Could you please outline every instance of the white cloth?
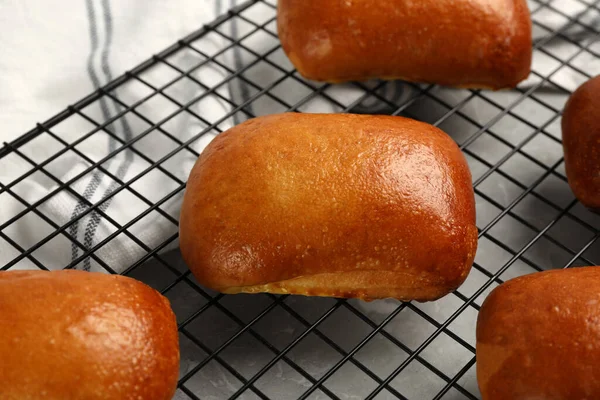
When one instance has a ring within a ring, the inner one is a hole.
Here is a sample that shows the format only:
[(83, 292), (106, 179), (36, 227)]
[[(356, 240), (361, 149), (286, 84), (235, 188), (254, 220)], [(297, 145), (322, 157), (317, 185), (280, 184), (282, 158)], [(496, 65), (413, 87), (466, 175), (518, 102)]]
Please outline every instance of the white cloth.
[[(2, 142), (9, 142), (34, 127), (35, 122), (46, 120), (196, 29), (213, 20), (232, 6), (233, 0), (139, 0), (117, 1), (111, 0), (63, 1), (8, 0), (0, 3), (0, 121)], [(23, 249), (27, 249), (56, 230), (32, 211), (2, 231)], [(98, 251), (97, 256), (116, 271), (121, 271), (147, 252), (123, 233)], [(33, 257), (49, 269), (63, 268), (83, 252), (78, 248), (72, 249), (71, 241), (61, 234), (33, 253)], [(177, 227), (155, 211), (128, 230), (151, 249), (177, 231)], [(70, 192), (64, 190), (36, 208), (60, 226), (85, 209)], [(104, 212), (120, 224), (125, 224), (149, 206), (125, 189), (106, 205)], [(60, 184), (38, 171), (10, 189), (30, 204), (56, 189)], [(98, 243), (117, 229), (104, 218), (94, 222), (90, 212), (76, 227), (66, 229), (82, 243)], [(89, 173), (71, 187), (94, 203), (118, 187), (113, 180), (101, 174)], [(154, 170), (132, 186), (144, 196), (156, 202), (164, 193), (177, 187), (173, 180)], [(90, 165), (70, 150), (44, 168), (65, 183)], [(148, 162), (130, 152), (122, 152), (105, 167), (126, 182), (149, 166)], [(121, 144), (100, 130), (76, 148), (95, 162)], [(19, 149), (36, 163), (42, 162), (65, 146), (44, 134)], [(0, 182), (6, 186), (33, 167), (30, 163), (14, 153), (0, 159)], [(51, 130), (68, 144), (93, 129), (94, 125), (81, 117), (71, 117)], [(124, 109), (117, 102), (107, 98), (87, 106), (84, 113), (99, 124)], [(120, 121), (110, 127), (115, 134), (127, 140), (150, 126), (140, 119), (128, 114), (126, 127)], [(7, 191), (0, 194), (0, 224), (4, 223), (26, 207)], [(190, 153), (172, 158), (165, 166), (183, 182), (195, 158)], [(136, 144), (136, 149), (154, 159), (161, 158), (165, 146), (174, 145), (159, 141), (158, 134)], [(182, 142), (199, 130), (188, 118), (180, 118), (167, 127)], [(129, 105), (150, 91), (140, 83), (118, 89), (119, 99)], [(212, 96), (194, 110), (202, 114), (221, 114), (230, 106)], [(21, 251), (0, 237), (0, 267), (14, 259)], [(157, 122), (165, 106), (161, 101), (139, 107), (144, 115)], [(181, 192), (161, 208), (177, 219)], [(185, 97), (190, 89), (180, 84), (168, 93), (175, 97)], [(33, 261), (24, 258), (14, 268), (35, 268)], [(212, 137), (208, 135), (194, 146), (199, 150)], [(94, 260), (85, 267), (101, 269)], [(160, 76), (160, 71), (151, 71), (148, 76)], [(211, 42), (206, 42), (204, 50), (210, 52)], [(206, 69), (205, 75), (222, 73)], [(213, 43), (214, 49), (222, 44)]]

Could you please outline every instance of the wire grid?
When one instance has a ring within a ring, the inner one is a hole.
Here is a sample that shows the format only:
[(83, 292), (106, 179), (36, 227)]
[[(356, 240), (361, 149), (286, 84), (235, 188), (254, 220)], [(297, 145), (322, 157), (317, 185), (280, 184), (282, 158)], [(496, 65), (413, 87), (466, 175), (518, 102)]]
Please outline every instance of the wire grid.
[[(582, 0), (529, 1), (534, 27), (534, 59), (531, 77), (514, 90), (499, 92), (451, 89), (431, 85), (378, 81), (332, 85), (308, 81), (299, 76), (284, 56), (276, 36), (276, 5), (274, 0), (253, 0), (240, 5), (36, 128), (0, 150), (0, 162), (16, 156), (31, 167), (10, 182), (0, 182), (0, 195), (10, 196), (23, 205), (23, 211), (0, 223), (0, 237), (19, 252), (2, 270), (17, 268), (24, 262), (46, 269), (35, 253), (60, 236), (82, 253), (63, 268), (77, 268), (86, 260), (92, 260), (110, 273), (116, 270), (99, 255), (102, 248), (123, 234), (145, 252), (122, 272), (151, 284), (169, 298), (178, 317), (182, 363), (176, 399), (346, 399), (479, 399), (475, 376), (475, 320), (481, 303), (490, 290), (510, 277), (547, 269), (596, 264), (600, 251), (594, 244), (600, 233), (600, 219), (583, 208), (572, 195), (566, 182), (560, 137), (560, 113), (569, 94), (585, 80), (600, 72), (599, 3)], [(456, 140), (471, 166), (476, 196), (480, 245), (472, 272), (463, 287), (436, 303), (404, 303), (388, 300), (365, 303), (359, 301), (262, 294), (227, 296), (200, 287), (186, 268), (177, 251), (164, 251), (177, 244), (177, 216), (164, 210), (167, 203), (179, 198), (185, 187), (185, 177), (171, 171), (167, 161), (181, 151), (197, 157), (200, 151), (195, 145), (205, 134), (222, 132), (232, 118), (235, 123), (262, 114), (286, 111), (314, 112), (320, 111), (378, 113), (409, 116), (439, 126)], [(87, 244), (69, 234), (69, 227), (92, 212), (114, 225), (116, 230), (97, 243)], [(61, 191), (85, 202), (88, 208), (65, 224), (59, 224), (43, 212), (43, 204)], [(155, 211), (173, 224), (173, 234), (152, 247), (131, 232), (133, 225)], [(99, 201), (89, 202), (73, 187), (78, 178), (95, 171), (101, 171), (119, 186)], [(24, 246), (11, 236), (11, 227), (23, 217), (34, 214), (51, 226), (51, 231), (31, 245)], [(104, 210), (103, 203), (122, 192), (128, 192), (148, 206), (124, 224)], [(34, 174), (42, 174), (59, 186), (33, 203), (26, 201), (16, 188)], [(87, 161), (89, 168), (65, 182), (51, 172), (50, 164), (63, 155), (73, 153)], [(147, 167), (129, 179), (122, 179), (105, 163), (125, 151), (147, 161)], [(100, 159), (91, 159), (82, 147), (87, 138), (102, 134), (115, 138), (121, 145)], [(158, 170), (174, 182), (174, 188), (151, 198), (134, 184)], [(54, 155), (41, 161), (26, 153), (27, 146), (43, 137), (53, 139), (61, 145)], [(127, 141), (113, 132), (112, 125), (126, 117), (144, 121), (146, 127)], [(198, 132), (183, 141), (168, 123), (182, 113), (193, 120)], [(104, 121), (87, 111), (103, 97), (119, 104), (122, 110)], [(60, 134), (61, 126), (75, 118), (89, 122), (91, 129), (71, 141)], [(175, 144), (156, 157), (140, 149), (143, 138), (167, 138)], [(211, 96), (230, 108), (222, 115), (203, 115), (194, 105)], [(144, 114), (144, 104), (159, 100), (168, 103), (164, 116)], [(182, 83), (195, 88), (192, 94), (182, 100), (168, 89)], [(148, 94), (128, 99), (126, 89), (132, 85), (145, 86)], [(199, 72), (209, 65), (223, 73), (220, 81)], [(156, 82), (156, 70), (169, 71), (171, 78)]]

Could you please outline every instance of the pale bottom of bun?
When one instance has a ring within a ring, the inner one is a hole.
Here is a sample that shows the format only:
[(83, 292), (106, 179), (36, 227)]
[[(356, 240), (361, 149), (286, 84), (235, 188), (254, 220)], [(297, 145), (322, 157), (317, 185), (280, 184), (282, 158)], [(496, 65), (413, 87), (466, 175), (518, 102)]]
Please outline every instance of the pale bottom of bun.
[(315, 78), (304, 77), (311, 80), (324, 82), (330, 84), (341, 84), (351, 82), (365, 82), (371, 80), (394, 81), (402, 81), (410, 83), (421, 83), (438, 84), (445, 87), (461, 89), (485, 90), (496, 91), (514, 89), (518, 84), (495, 86), (476, 83), (470, 83), (456, 84), (431, 82), (423, 79), (411, 79), (404, 77), (376, 77), (378, 76), (360, 77), (355, 77), (332, 79), (327, 79), (323, 80)]
[(218, 288), (219, 291), (228, 294), (251, 293), (292, 294), (297, 295), (348, 298), (357, 298), (367, 301), (388, 298), (392, 298), (404, 301), (414, 300), (423, 302), (436, 300), (448, 294), (458, 287), (466, 277), (469, 269), (465, 269), (465, 273), (460, 282), (456, 282), (451, 286), (439, 279), (435, 279), (430, 276), (415, 277), (411, 275), (390, 271), (375, 270), (371, 271), (356, 271), (336, 273), (327, 273), (298, 277), (293, 279), (252, 286)]
[(478, 89), (495, 91), (511, 89), (517, 86), (518, 83), (526, 79), (529, 74), (528, 70), (526, 75), (520, 77), (511, 83), (504, 83), (497, 85), (486, 84), (474, 82), (454, 83), (444, 83), (434, 82), (424, 79), (417, 79), (400, 76), (379, 76), (375, 75), (369, 76), (360, 75), (352, 76), (329, 78), (325, 78), (318, 76), (312, 75), (306, 72), (297, 59), (296, 60), (296, 66), (299, 73), (306, 79), (321, 82), (332, 84), (338, 84), (356, 81), (357, 82), (361, 82), (378, 79), (385, 81), (394, 81), (398, 80), (408, 82), (438, 84), (442, 86), (452, 87), (462, 89)]

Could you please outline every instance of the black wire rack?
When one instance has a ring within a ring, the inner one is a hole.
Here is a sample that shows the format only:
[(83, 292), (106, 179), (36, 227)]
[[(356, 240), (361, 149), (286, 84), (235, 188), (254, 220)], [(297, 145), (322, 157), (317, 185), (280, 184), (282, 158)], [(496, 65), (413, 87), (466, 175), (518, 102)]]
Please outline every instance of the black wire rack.
[[(0, 240), (15, 251), (1, 270), (24, 268), (56, 269), (67, 268), (96, 269), (138, 277), (164, 293), (171, 301), (179, 322), (182, 364), (176, 399), (479, 399), (475, 373), (475, 323), (480, 304), (490, 290), (510, 277), (547, 269), (596, 264), (600, 251), (594, 244), (600, 234), (600, 218), (588, 212), (572, 197), (565, 176), (560, 135), (561, 110), (569, 95), (579, 84), (600, 72), (600, 6), (591, 0), (529, 1), (534, 27), (534, 56), (531, 76), (514, 90), (496, 92), (445, 88), (434, 85), (378, 81), (332, 85), (304, 80), (287, 61), (276, 36), (276, 0), (252, 0), (231, 9), (227, 13), (0, 149), (0, 163), (28, 166), (0, 184), (0, 195), (19, 204), (18, 212), (0, 221)], [(203, 288), (193, 279), (177, 252), (178, 209), (189, 169), (181, 168), (181, 155), (193, 162), (209, 138), (247, 118), (282, 111), (378, 113), (409, 116), (439, 126), (455, 139), (470, 163), (476, 196), (480, 245), (473, 269), (463, 287), (437, 302), (421, 304), (388, 300), (372, 302), (264, 294), (227, 296)], [(47, 204), (61, 194), (79, 205), (77, 212), (63, 222), (47, 212)], [(111, 182), (102, 198), (86, 196), (78, 182), (92, 175)], [(126, 194), (142, 205), (130, 211), (126, 221), (110, 212), (109, 202)], [(125, 265), (115, 265), (109, 254), (119, 239), (136, 248)], [(95, 224), (111, 226), (101, 235), (81, 238), (73, 228), (95, 219)], [(33, 178), (45, 179), (52, 189), (32, 199), (22, 189)], [(147, 218), (161, 218), (161, 235), (146, 238), (137, 226)], [(70, 254), (69, 261), (49, 265), (43, 257), (48, 246)], [(74, 157), (83, 167), (70, 174), (53, 166), (64, 157)], [(124, 175), (112, 160), (133, 158), (144, 166)], [(90, 151), (99, 135), (114, 144), (101, 157)], [(30, 217), (46, 227), (27, 235), (15, 234)], [(41, 156), (31, 150), (40, 139), (53, 144), (54, 154)], [(168, 183), (149, 194), (145, 188), (159, 178)], [(107, 117), (99, 112), (103, 102), (112, 102), (114, 112)]]

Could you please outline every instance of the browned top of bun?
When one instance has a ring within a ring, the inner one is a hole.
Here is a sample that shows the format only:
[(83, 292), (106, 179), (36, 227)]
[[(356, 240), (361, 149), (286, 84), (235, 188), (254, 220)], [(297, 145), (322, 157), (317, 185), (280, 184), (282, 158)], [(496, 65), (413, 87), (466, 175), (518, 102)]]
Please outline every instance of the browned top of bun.
[(191, 173), (183, 202), (180, 226), (182, 254), (199, 281), (206, 286), (226, 292), (255, 291), (363, 298), (393, 297), (407, 299), (431, 300), (446, 294), (463, 282), (470, 269), (476, 249), (475, 204), (470, 172), (465, 158), (451, 138), (440, 130), (428, 124), (400, 117), (338, 114), (307, 114), (287, 113), (250, 120), (219, 135), (203, 152)]
[(586, 267), (536, 273), (510, 280), (493, 290), (484, 303), (479, 314), (477, 326), (477, 373), (483, 400), (526, 399), (550, 399), (555, 400), (600, 399), (600, 296), (600, 267)]
[(570, 187), (582, 204), (589, 208), (600, 211), (600, 77), (595, 77), (581, 85), (571, 96), (565, 107), (562, 119), (562, 127), (565, 167)]
[(0, 399), (7, 400), (59, 399), (114, 400), (119, 399), (170, 400), (174, 394), (179, 368), (179, 357), (177, 325), (167, 299), (143, 283), (121, 276), (70, 270), (56, 272), (36, 271), (0, 272)]
[(379, 0), (375, 2), (362, 0), (278, 0), (278, 29), (283, 48), (300, 73), (310, 79), (334, 82), (375, 78), (394, 78), (456, 86), (499, 89), (514, 86), (529, 75), (531, 62), (532, 44), (530, 14), (525, 0)]

